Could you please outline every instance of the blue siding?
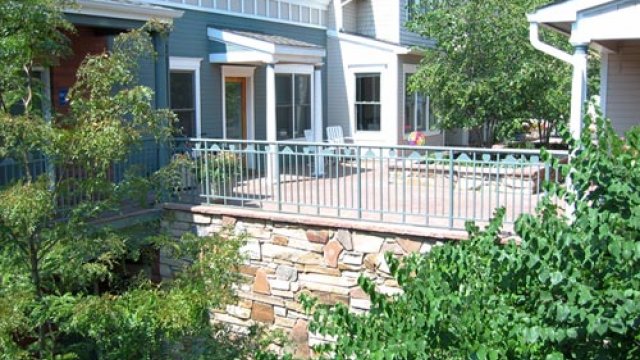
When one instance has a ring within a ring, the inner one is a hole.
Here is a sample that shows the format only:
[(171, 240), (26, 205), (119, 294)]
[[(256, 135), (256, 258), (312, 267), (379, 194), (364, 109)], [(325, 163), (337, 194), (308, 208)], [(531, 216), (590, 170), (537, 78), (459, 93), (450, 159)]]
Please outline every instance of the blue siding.
[(420, 36), (420, 35), (410, 31), (405, 24), (409, 21), (408, 10), (408, 0), (402, 0), (400, 3), (401, 8), (400, 11), (400, 44), (406, 46), (416, 46), (421, 47), (432, 48), (436, 46), (433, 40)]
[[(208, 137), (219, 137), (223, 136), (222, 115), (222, 91), (221, 66), (217, 64), (210, 64), (208, 57), (210, 53), (224, 49), (224, 45), (208, 40), (207, 33), (207, 27), (223, 28), (260, 32), (288, 37), (322, 46), (326, 46), (326, 34), (325, 30), (238, 17), (234, 16), (189, 10), (185, 10), (182, 17), (174, 21), (174, 28), (169, 39), (169, 50), (170, 56), (202, 58), (201, 77), (202, 135)], [(266, 138), (265, 120), (266, 118), (265, 69), (262, 65), (256, 69), (254, 94), (255, 106), (255, 132), (257, 140)]]

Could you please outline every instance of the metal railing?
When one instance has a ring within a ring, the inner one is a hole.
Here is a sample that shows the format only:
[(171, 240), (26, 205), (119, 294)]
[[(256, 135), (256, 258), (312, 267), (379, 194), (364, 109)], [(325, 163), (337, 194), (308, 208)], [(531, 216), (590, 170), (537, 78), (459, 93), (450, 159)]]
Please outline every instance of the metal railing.
[[(85, 180), (87, 176), (87, 169), (71, 164), (67, 164), (63, 161), (51, 161), (38, 152), (30, 155), (27, 164), (29, 171), (34, 178), (41, 176), (51, 176), (52, 180), (64, 187), (64, 191), (59, 192), (58, 204), (61, 209), (72, 207), (86, 200), (79, 188), (74, 180)], [(149, 176), (164, 166), (161, 151), (168, 151), (165, 146), (150, 138), (142, 141), (140, 145), (133, 148), (130, 153), (124, 161), (112, 164), (106, 180), (119, 184), (125, 177), (127, 172), (131, 171), (140, 176)], [(0, 188), (8, 185), (25, 177), (26, 170), (23, 162), (8, 158), (0, 159)]]
[[(481, 223), (489, 221), (497, 207), (506, 208), (505, 222), (511, 226), (522, 213), (532, 213), (544, 194), (542, 185), (546, 181), (562, 182), (560, 175), (541, 159), (538, 150), (464, 148), (460, 147), (376, 146), (298, 142), (278, 142), (205, 139), (190, 139), (177, 147), (194, 160), (195, 165), (186, 180), (185, 188), (194, 192), (206, 203), (215, 203), (284, 213), (310, 215), (379, 222), (457, 229), (463, 229), (465, 222), (471, 220)], [(551, 155), (558, 158), (567, 158), (567, 152), (552, 150)]]

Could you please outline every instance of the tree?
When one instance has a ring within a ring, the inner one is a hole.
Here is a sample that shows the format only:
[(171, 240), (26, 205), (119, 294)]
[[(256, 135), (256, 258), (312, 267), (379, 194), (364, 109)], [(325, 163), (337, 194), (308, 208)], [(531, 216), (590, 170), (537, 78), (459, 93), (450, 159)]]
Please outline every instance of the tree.
[[(599, 117), (587, 123), (581, 142), (570, 141), (574, 149), (581, 149), (569, 165), (558, 165), (566, 176), (571, 171), (574, 191), (552, 184), (546, 185), (549, 195), (538, 208), (538, 215), (525, 215), (516, 223), (516, 231), (522, 242), (500, 243), (499, 234), (503, 211), (498, 212), (495, 220), (483, 232), (470, 225), (470, 240), (460, 244), (436, 247), (426, 256), (417, 255), (401, 261), (387, 254), (391, 271), (403, 290), (404, 294), (389, 298), (378, 293), (372, 281), (363, 277), (358, 282), (372, 300), (371, 313), (364, 315), (350, 314), (345, 306), (317, 307), (310, 329), (324, 335), (336, 336), (337, 344), (318, 348), (324, 354), (334, 353), (336, 359), (433, 359), (631, 359), (640, 356), (640, 128), (636, 127), (620, 140), (607, 121)], [(563, 215), (555, 200), (576, 206), (571, 220)]]
[[(566, 121), (569, 112), (570, 66), (533, 48), (528, 41), (528, 25), (524, 15), (548, 0), (515, 0), (511, 1), (491, 0), (423, 0), (412, 11), (413, 15), (408, 24), (410, 29), (436, 41), (436, 50), (425, 49), (425, 55), (411, 84), (414, 89), (429, 94), (433, 102), (438, 124), (442, 129), (459, 128), (473, 129), (481, 126), (483, 146), (490, 146), (496, 137), (503, 138), (513, 132), (522, 130), (522, 124), (532, 121), (538, 125), (543, 121), (551, 126), (538, 126), (540, 138), (544, 143), (548, 143), (549, 137), (556, 123)], [(552, 34), (546, 34), (547, 40), (562, 47), (562, 41)]]
[[(151, 189), (164, 184), (184, 164), (172, 164), (148, 178), (139, 177), (132, 168), (121, 183), (113, 183), (110, 176), (113, 164), (120, 162), (148, 135), (165, 142), (171, 133), (172, 114), (166, 110), (157, 110), (152, 107), (153, 91), (137, 84), (135, 75), (139, 58), (154, 56), (149, 32), (167, 32), (166, 26), (154, 22), (116, 37), (112, 52), (86, 57), (77, 74), (77, 82), (69, 92), (70, 110), (67, 115), (53, 114), (46, 107), (41, 84), (32, 76), (35, 66), (51, 66), (68, 51), (66, 33), (74, 30), (62, 14), (67, 2), (56, 0), (0, 0), (0, 158), (10, 157), (23, 165), (25, 175), (22, 179), (0, 190), (0, 359), (38, 358), (125, 359), (161, 358), (179, 348), (181, 357), (230, 358), (256, 352), (255, 343), (248, 339), (243, 347), (230, 347), (209, 323), (209, 311), (233, 301), (232, 286), (241, 279), (235, 270), (241, 259), (238, 250), (242, 239), (217, 235), (201, 238), (189, 234), (178, 241), (164, 235), (157, 223), (122, 229), (94, 225), (93, 221), (110, 212), (118, 212), (124, 200), (140, 191), (145, 198)], [(159, 250), (168, 251), (177, 259), (189, 259), (181, 273), (170, 282), (154, 283), (144, 274)], [(65, 176), (33, 173), (29, 163), (33, 154), (46, 155), (53, 169), (72, 169), (83, 176)], [(130, 267), (131, 262), (143, 267), (140, 273)]]

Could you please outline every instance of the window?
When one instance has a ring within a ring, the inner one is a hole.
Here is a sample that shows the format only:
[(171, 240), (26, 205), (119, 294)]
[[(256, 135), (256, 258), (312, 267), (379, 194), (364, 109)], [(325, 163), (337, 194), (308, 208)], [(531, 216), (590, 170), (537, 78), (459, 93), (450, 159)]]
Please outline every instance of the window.
[(190, 71), (170, 71), (170, 85), (171, 109), (176, 115), (179, 121), (176, 125), (180, 130), (182, 135), (188, 137), (196, 137), (196, 116), (195, 91), (195, 73)]
[(363, 73), (361, 74), (356, 74), (356, 99), (355, 103), (356, 119), (356, 127), (358, 131), (380, 131), (381, 127), (380, 77), (380, 73)]
[(277, 129), (277, 140), (299, 138), (304, 137), (304, 130), (311, 129), (311, 76), (306, 74), (276, 74), (276, 107)]
[(435, 118), (433, 114), (429, 96), (418, 92), (411, 92), (408, 85), (409, 83), (411, 74), (405, 74), (405, 110), (404, 133), (408, 134), (414, 131), (431, 132), (435, 130)]

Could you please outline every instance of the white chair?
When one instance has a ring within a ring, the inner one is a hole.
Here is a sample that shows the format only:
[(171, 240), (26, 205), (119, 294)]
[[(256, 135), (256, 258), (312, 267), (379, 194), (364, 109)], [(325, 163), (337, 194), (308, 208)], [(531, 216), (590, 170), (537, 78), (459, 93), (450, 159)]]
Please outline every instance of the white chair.
[(335, 144), (345, 144), (345, 138), (343, 132), (343, 130), (341, 126), (331, 126), (326, 128), (327, 137), (327, 141), (330, 143)]

